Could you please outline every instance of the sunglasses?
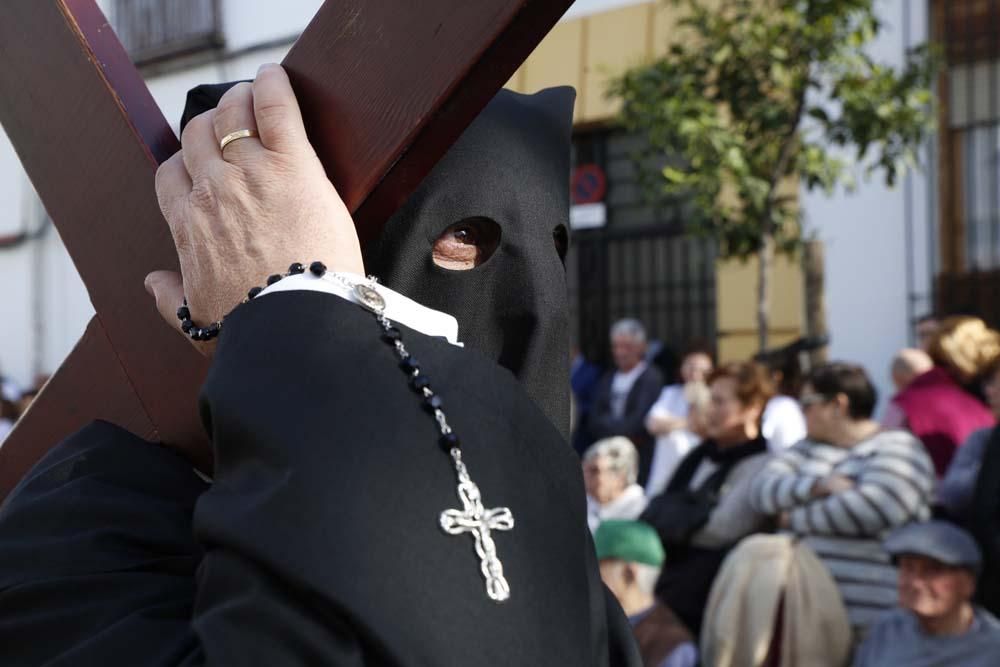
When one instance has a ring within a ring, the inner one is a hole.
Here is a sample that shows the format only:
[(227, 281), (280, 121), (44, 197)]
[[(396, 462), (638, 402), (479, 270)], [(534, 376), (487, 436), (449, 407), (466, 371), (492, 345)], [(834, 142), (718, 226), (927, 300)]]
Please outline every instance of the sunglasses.
[(798, 400), (800, 407), (804, 410), (810, 406), (830, 401), (830, 399), (822, 394), (814, 393), (809, 394), (801, 395)]

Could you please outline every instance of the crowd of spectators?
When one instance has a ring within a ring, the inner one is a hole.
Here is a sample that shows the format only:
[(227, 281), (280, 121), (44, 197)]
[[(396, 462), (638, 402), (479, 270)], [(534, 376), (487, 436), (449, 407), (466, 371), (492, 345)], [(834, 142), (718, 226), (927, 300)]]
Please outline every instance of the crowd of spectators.
[[(716, 365), (711, 348), (694, 344), (681, 355), (677, 382), (664, 385), (661, 372), (646, 354), (649, 340), (641, 323), (630, 318), (611, 327), (613, 369), (599, 376), (589, 364), (595, 396), (577, 421), (573, 439), (582, 453), (590, 520), (604, 579), (631, 619), (646, 665), (678, 667), (693, 665), (939, 666), (1000, 664), (1000, 516), (1000, 338), (999, 334), (974, 317), (925, 318), (917, 323), (917, 348), (901, 350), (885, 367), (897, 389), (877, 421), (878, 394), (866, 370), (851, 363), (825, 363), (797, 372), (752, 360)], [(582, 383), (578, 374), (573, 387), (578, 402)]]

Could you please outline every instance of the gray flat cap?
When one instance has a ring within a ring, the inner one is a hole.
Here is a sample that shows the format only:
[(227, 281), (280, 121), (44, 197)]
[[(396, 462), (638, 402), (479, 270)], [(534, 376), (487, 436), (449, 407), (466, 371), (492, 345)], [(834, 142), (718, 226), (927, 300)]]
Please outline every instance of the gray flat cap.
[(911, 523), (891, 533), (884, 543), (885, 549), (894, 559), (903, 555), (912, 555), (923, 556), (951, 566), (967, 568), (978, 573), (982, 558), (980, 549), (970, 534), (953, 524), (943, 521), (935, 520), (921, 523)]

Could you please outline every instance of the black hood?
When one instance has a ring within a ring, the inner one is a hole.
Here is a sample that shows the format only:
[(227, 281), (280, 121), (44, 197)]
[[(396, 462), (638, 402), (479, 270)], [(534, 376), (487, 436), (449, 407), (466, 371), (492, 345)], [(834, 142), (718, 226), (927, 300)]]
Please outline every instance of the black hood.
[[(449, 313), (458, 320), (460, 341), (510, 370), (565, 437), (569, 437), (568, 314), (564, 264), (554, 236), (568, 234), (570, 151), (574, 90), (562, 86), (526, 96), (503, 89), (457, 141), (404, 205), (387, 223), (379, 239), (365, 248), (365, 265), (382, 283), (426, 306)], [(440, 268), (432, 260), (433, 243), (447, 227), (470, 218), (488, 218), (500, 227), (499, 247), (488, 260), (471, 270), (457, 271)], [(214, 106), (231, 84), (200, 86), (189, 93), (182, 123)]]

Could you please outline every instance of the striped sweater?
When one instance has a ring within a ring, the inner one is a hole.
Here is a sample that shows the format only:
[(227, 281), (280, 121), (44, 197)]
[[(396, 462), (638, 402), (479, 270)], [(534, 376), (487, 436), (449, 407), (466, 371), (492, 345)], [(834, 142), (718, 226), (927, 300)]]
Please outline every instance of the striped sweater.
[[(897, 605), (896, 572), (882, 546), (884, 533), (907, 523), (929, 519), (935, 476), (934, 467), (922, 444), (908, 432), (889, 431), (879, 433), (849, 449), (804, 440), (773, 459), (755, 478), (751, 490), (751, 502), (758, 511), (772, 516), (787, 512), (790, 530), (803, 538), (829, 569), (838, 586), (853, 626), (861, 632), (882, 612)], [(815, 482), (831, 475), (838, 475), (852, 479), (854, 487), (815, 500), (809, 496)]]

